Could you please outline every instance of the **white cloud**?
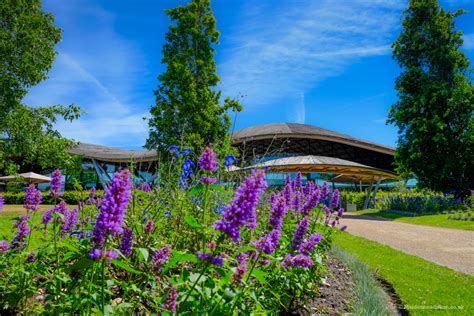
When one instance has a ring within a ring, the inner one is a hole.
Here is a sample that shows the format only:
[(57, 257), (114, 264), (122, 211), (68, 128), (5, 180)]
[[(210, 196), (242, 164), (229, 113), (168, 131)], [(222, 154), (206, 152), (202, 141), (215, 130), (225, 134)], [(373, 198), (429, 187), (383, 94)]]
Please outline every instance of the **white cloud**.
[(293, 107), (290, 107), (290, 113), (289, 122), (293, 122), (297, 123), (304, 124), (306, 120), (306, 119), (305, 97), (303, 92), (301, 92), (299, 97), (299, 101), (297, 105)]
[(273, 2), (253, 8), (251, 3), (240, 20), (239, 31), (230, 38), (233, 49), (222, 53), (222, 62), (219, 66), (224, 94), (232, 96), (242, 93), (248, 96), (245, 100), (246, 110), (271, 104), (276, 100), (290, 97), (294, 99), (323, 80), (340, 74), (350, 65), (365, 57), (390, 54), (390, 47), (400, 23), (400, 15), (405, 1), (359, 0), (350, 1), (336, 0), (328, 0), (314, 1), (307, 0), (290, 3), (290, 5), (274, 7)]

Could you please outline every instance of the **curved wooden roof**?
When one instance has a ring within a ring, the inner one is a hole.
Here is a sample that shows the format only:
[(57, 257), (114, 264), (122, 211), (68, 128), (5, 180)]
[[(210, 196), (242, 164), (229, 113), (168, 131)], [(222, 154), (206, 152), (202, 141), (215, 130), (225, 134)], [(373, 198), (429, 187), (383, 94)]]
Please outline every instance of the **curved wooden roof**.
[(157, 152), (154, 150), (126, 150), (110, 147), (98, 145), (83, 143), (79, 143), (79, 145), (69, 150), (69, 154), (75, 154), (85, 157), (83, 158), (95, 159), (99, 161), (111, 162), (120, 163), (128, 163), (132, 160), (135, 162), (148, 162), (157, 160)]
[[(269, 160), (265, 162), (255, 164), (243, 169), (258, 169), (263, 168), (271, 172), (297, 172), (308, 173), (312, 172), (319, 173), (331, 173), (340, 175), (344, 175), (348, 180), (350, 175), (356, 181), (368, 181), (377, 179), (381, 176), (381, 180), (394, 179), (398, 179), (398, 175), (396, 173), (386, 170), (376, 168), (350, 161), (342, 159), (330, 157), (308, 155), (306, 156), (301, 156), (280, 158)], [(350, 182), (356, 182), (354, 181), (347, 181)]]
[(232, 134), (232, 145), (238, 148), (242, 155), (243, 159), (249, 161), (270, 156), (301, 156), (308, 155), (332, 157), (351, 161), (373, 167), (393, 171), (394, 169), (394, 159), (395, 149), (391, 147), (360, 139), (344, 134), (310, 125), (289, 123), (274, 123), (245, 128), (237, 131)]
[(306, 124), (286, 123), (272, 123), (245, 128), (237, 131), (232, 134), (232, 143), (235, 144), (262, 139), (277, 138), (289, 138), (312, 139), (328, 140), (375, 151), (392, 155), (394, 154), (395, 149), (391, 147), (360, 139), (355, 138), (348, 135), (325, 129)]

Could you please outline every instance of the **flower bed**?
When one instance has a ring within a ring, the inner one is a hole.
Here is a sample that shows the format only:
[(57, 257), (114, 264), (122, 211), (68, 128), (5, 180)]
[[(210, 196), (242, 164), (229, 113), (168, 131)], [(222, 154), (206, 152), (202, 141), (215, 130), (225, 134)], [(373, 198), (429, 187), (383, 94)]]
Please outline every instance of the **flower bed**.
[[(287, 178), (285, 187), (280, 191), (268, 192), (263, 170), (254, 170), (235, 190), (219, 185), (219, 163), (213, 151), (208, 148), (199, 159), (197, 169), (189, 151), (173, 147), (176, 157), (158, 187), (133, 191), (128, 170), (117, 172), (102, 199), (92, 192), (76, 209), (70, 210), (55, 185), (50, 195), (58, 201), (54, 208), (44, 213), (41, 227), (34, 227), (31, 223), (42, 197), (34, 187), (29, 187), (25, 201), (26, 215), (20, 217), (14, 226), (17, 234), (13, 240), (0, 242), (0, 305), (7, 313), (115, 313), (135, 314), (188, 312), (226, 314), (268, 311), (289, 311), (295, 307), (294, 303), (316, 294), (325, 271), (323, 260), (343, 212), (339, 206), (339, 191), (331, 192), (326, 184), (320, 187), (311, 182), (303, 187), (300, 174), (294, 180)], [(49, 241), (37, 249), (30, 249), (31, 230), (47, 234)]]

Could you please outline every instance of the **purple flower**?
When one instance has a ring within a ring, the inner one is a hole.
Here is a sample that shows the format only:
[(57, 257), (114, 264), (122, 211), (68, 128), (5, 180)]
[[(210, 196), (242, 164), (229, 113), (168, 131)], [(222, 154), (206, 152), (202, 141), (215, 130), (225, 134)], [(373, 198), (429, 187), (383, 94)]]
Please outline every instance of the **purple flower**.
[(62, 194), (62, 192), (60, 192), (61, 188), (62, 178), (60, 169), (56, 169), (52, 174), (52, 178), (50, 184), (50, 196), (57, 198), (61, 196)]
[(0, 253), (4, 253), (8, 251), (9, 245), (7, 241), (0, 241)]
[(293, 193), (292, 183), (291, 179), (290, 174), (288, 174), (285, 179), (285, 185), (283, 190), (283, 194), (285, 197), (287, 205), (287, 207), (291, 207)]
[(301, 193), (299, 191), (295, 191), (294, 197), (292, 201), (292, 207), (295, 212), (300, 212), (301, 208)]
[(102, 256), (102, 251), (101, 251), (98, 249), (93, 249), (89, 255), (89, 258), (93, 260), (99, 260)]
[(318, 205), (320, 197), (320, 193), (318, 188), (316, 188), (316, 189), (312, 191), (306, 201), (301, 210), (301, 211), (304, 215), (308, 215), (310, 211), (316, 207)]
[(165, 299), (163, 305), (162, 303), (162, 308), (163, 308), (173, 313), (176, 312), (176, 308), (177, 292), (176, 288), (172, 287)]
[(36, 258), (35, 254), (33, 253), (32, 253), (28, 255), (26, 261), (28, 262), (26, 263), (31, 263), (35, 262)]
[(96, 188), (93, 187), (92, 189), (91, 187), (88, 198), (86, 202), (86, 204), (90, 205), (94, 205), (99, 206), (101, 202), (101, 200), (96, 194)]
[(199, 160), (198, 164), (201, 170), (205, 170), (210, 172), (214, 172), (218, 170), (218, 163), (215, 159), (217, 158), (217, 155), (210, 147), (206, 147), (201, 156)]
[(125, 228), (122, 238), (121, 243), (119, 247), (119, 249), (123, 255), (128, 256), (130, 256), (132, 252), (132, 247), (133, 233), (131, 229), (129, 228)]
[(341, 227), (340, 230), (341, 231), (345, 231), (347, 229), (347, 225), (345, 225)]
[(154, 226), (154, 222), (152, 220), (148, 220), (145, 227), (145, 232), (149, 234), (151, 234), (153, 232)]
[(248, 269), (247, 264), (247, 258), (246, 256), (240, 260), (239, 259), (239, 263), (235, 270), (234, 274), (232, 276), (232, 280), (235, 285), (238, 285), (243, 282), (242, 281), (245, 274), (246, 274)]
[(214, 257), (209, 253), (201, 253), (199, 250), (197, 253), (198, 260), (204, 261), (217, 266), (222, 266), (223, 262), (223, 259), (220, 257)]
[(265, 252), (267, 254), (272, 254), (276, 249), (278, 245), (281, 234), (281, 233), (280, 229), (274, 229), (267, 235), (262, 236), (259, 240), (253, 242), (253, 243), (258, 250), (261, 251)]
[(342, 217), (344, 212), (344, 209), (342, 208), (341, 207), (338, 211), (338, 212), (337, 216), (340, 217)]
[(314, 249), (319, 242), (323, 239), (323, 235), (320, 234), (320, 233), (316, 233), (310, 235), (306, 242), (303, 243), (299, 248), (299, 252), (306, 255), (310, 255), (314, 250)]
[(295, 180), (293, 184), (293, 190), (299, 192), (301, 192), (303, 188), (302, 187), (302, 176), (301, 172), (298, 172)]
[(31, 217), (31, 215), (26, 214), (21, 216), (20, 217), (15, 223), (13, 227), (17, 228), (17, 233), (11, 243), (12, 248), (17, 249), (21, 249), (25, 247), (26, 243), (26, 236), (28, 236), (29, 235), (31, 231), (29, 226), (28, 221)]
[(110, 261), (118, 258), (118, 255), (116, 251), (114, 250), (109, 250), (104, 253), (104, 257), (110, 264)]
[(276, 229), (279, 229), (282, 225), (284, 216), (285, 216), (287, 209), (286, 200), (284, 196), (282, 194), (278, 195), (272, 194), (271, 203), (271, 211), (270, 209), (271, 215), (269, 221), (272, 226)]
[(75, 207), (72, 211), (68, 211), (66, 206), (66, 211), (67, 212), (63, 213), (64, 217), (63, 223), (61, 227), (62, 236), (65, 236), (66, 234), (74, 229), (78, 221), (78, 214), (79, 210)]
[(310, 223), (310, 219), (306, 216), (299, 222), (297, 228), (295, 229), (291, 247), (293, 249), (298, 249), (303, 240), (308, 228)]
[(166, 264), (169, 258), (172, 256), (171, 247), (170, 245), (166, 245), (154, 253), (152, 257), (152, 261), (155, 266), (160, 265)]
[(3, 199), (2, 195), (0, 195), (0, 212), (4, 211), (3, 210), (4, 202), (4, 197)]
[(139, 184), (139, 188), (138, 189), (145, 192), (151, 192), (151, 187), (149, 183), (145, 182)]
[(34, 184), (32, 184), (27, 187), (25, 194), (26, 192), (25, 199), (24, 208), (28, 210), (36, 211), (40, 210), (39, 205), (42, 201), (42, 195), (37, 189)]
[(339, 198), (340, 194), (339, 189), (338, 191), (337, 189), (333, 191), (331, 200), (331, 204), (333, 208), (337, 208), (339, 205)]
[(225, 161), (225, 166), (228, 168), (232, 165), (237, 162), (237, 159), (232, 155), (228, 155), (230, 156), (226, 156)]
[(324, 182), (322, 187), (321, 190), (321, 199), (324, 200), (328, 197), (329, 192), (329, 188), (327, 182)]
[(250, 230), (256, 228), (256, 209), (260, 196), (267, 186), (267, 183), (265, 179), (265, 174), (263, 170), (254, 170), (251, 176), (247, 177), (237, 190), (231, 203), (223, 214), (223, 218), (215, 223), (214, 228), (226, 234), (236, 242), (240, 239), (240, 228), (246, 224)]
[(100, 207), (100, 213), (97, 218), (95, 227), (93, 231), (93, 242), (101, 247), (104, 245), (104, 239), (108, 233), (114, 234), (123, 232), (122, 224), (127, 206), (131, 197), (130, 188), (131, 190), (130, 172), (127, 168), (115, 174), (113, 180), (108, 187), (103, 201)]
[(298, 254), (294, 256), (289, 255), (291, 254), (286, 254), (285, 258), (282, 263), (283, 266), (288, 270), (289, 267), (292, 266), (307, 268), (311, 267), (314, 264), (312, 260), (309, 256), (302, 254)]
[(315, 190), (315, 186), (314, 182), (310, 181), (307, 181), (306, 186), (305, 186), (303, 191), (306, 196), (308, 196)]
[(217, 182), (217, 179), (216, 178), (208, 177), (201, 177), (200, 181), (205, 185), (208, 185), (213, 184)]

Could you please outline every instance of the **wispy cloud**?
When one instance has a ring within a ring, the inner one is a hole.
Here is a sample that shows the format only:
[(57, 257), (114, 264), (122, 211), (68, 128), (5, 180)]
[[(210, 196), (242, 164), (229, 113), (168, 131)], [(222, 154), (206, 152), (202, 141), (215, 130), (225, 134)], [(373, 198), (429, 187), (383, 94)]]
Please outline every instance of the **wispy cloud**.
[(252, 1), (245, 10), (240, 19), (239, 30), (227, 41), (231, 42), (232, 50), (222, 52), (222, 62), (219, 66), (223, 84), (224, 94), (233, 96), (242, 93), (248, 96), (245, 101), (247, 109), (270, 105), (275, 101), (293, 95), (293, 99), (327, 78), (339, 75), (350, 65), (365, 57), (390, 54), (390, 44), (393, 40), (400, 23), (400, 15), (405, 1), (385, 0), (358, 0), (352, 1), (334, 0), (304, 1), (293, 2), (283, 6), (275, 6), (273, 1), (264, 1), (255, 7)]
[(25, 99), (26, 103), (33, 105), (68, 104), (72, 103), (79, 104), (85, 113), (79, 120), (72, 123), (60, 122), (57, 127), (64, 136), (84, 142), (124, 147), (142, 147), (147, 136), (147, 124), (142, 118), (148, 115), (148, 108), (153, 99), (152, 90), (145, 95), (137, 89), (137, 85), (144, 76), (149, 76), (151, 81), (155, 79), (148, 72), (145, 58), (133, 42), (120, 36), (114, 28), (115, 16), (98, 5), (91, 3), (85, 4), (80, 1), (72, 1), (62, 2), (46, 1), (45, 7), (56, 15), (58, 24), (63, 30), (63, 40), (58, 46), (58, 54), (48, 80), (33, 88)]
[(304, 124), (306, 120), (305, 96), (303, 92), (302, 91), (299, 96), (299, 101), (296, 105), (295, 107), (291, 107), (290, 109), (289, 122), (293, 122), (297, 123)]

